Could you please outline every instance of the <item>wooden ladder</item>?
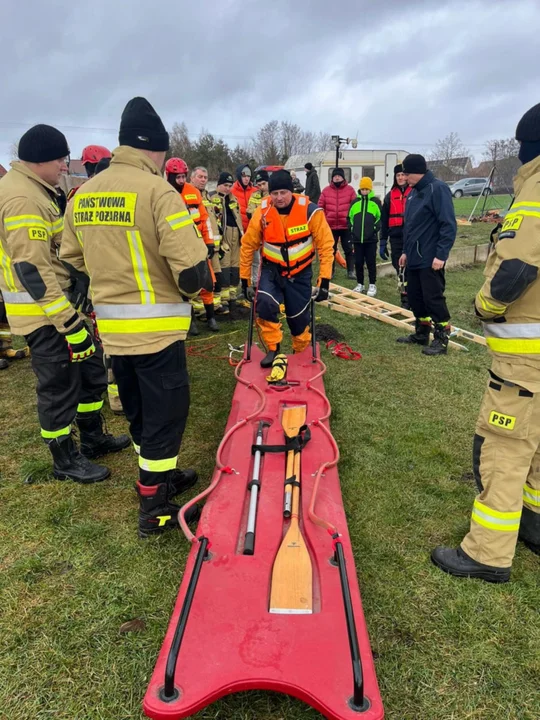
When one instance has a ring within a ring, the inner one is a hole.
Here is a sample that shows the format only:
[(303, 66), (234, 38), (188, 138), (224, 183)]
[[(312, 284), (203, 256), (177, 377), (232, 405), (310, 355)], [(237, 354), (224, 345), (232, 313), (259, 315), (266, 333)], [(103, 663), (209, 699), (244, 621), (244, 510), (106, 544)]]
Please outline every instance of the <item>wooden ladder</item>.
[[(410, 332), (414, 330), (415, 318), (412, 312), (374, 297), (370, 297), (362, 293), (358, 293), (338, 285), (331, 283), (329, 300), (321, 304), (333, 310), (357, 317), (373, 318)], [(469, 331), (452, 326), (451, 337), (459, 337), (486, 346), (485, 338)], [(468, 350), (465, 346), (450, 339), (449, 345), (462, 350)]]

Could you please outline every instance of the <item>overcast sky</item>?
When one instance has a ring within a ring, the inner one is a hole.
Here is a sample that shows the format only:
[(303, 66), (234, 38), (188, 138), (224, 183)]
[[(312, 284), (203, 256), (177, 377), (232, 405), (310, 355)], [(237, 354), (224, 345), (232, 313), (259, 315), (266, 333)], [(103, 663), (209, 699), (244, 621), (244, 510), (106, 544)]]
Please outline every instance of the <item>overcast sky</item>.
[(291, 120), (304, 129), (358, 137), (360, 147), (428, 151), (437, 139), (455, 130), (479, 161), (485, 139), (511, 136), (521, 115), (540, 100), (538, 72), (540, 65), (540, 2), (536, 0), (370, 0), (271, 0), (267, 2), (244, 0), (202, 0), (198, 3), (181, 0), (91, 0), (85, 3), (61, 0), (3, 0), (0, 21), (2, 51), (0, 134), (0, 162), (8, 166), (11, 145), (31, 125), (42, 122), (58, 126), (66, 135), (74, 157), (79, 157), (83, 145), (95, 143), (116, 147), (119, 119), (125, 103), (136, 94), (148, 97), (168, 127), (184, 120), (194, 137), (204, 127), (233, 145), (249, 137), (269, 119)]

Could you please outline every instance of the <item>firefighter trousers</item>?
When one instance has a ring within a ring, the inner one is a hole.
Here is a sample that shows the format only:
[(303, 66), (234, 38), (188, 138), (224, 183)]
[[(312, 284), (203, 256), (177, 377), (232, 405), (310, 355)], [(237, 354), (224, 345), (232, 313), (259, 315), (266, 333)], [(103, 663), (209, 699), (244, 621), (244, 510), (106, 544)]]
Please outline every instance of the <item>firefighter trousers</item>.
[(183, 340), (178, 340), (159, 352), (141, 355), (112, 356), (112, 366), (117, 382), (124, 412), (130, 424), (130, 431), (135, 448), (139, 456), (139, 479), (142, 484), (153, 485), (163, 482), (166, 473), (176, 468), (178, 454), (188, 415), (190, 403), (189, 382), (184, 344)]
[(239, 282), (240, 243), (241, 239), (239, 230), (235, 227), (226, 227), (223, 238), (224, 255), (221, 260), (222, 285), (221, 294), (223, 300), (235, 299)]
[(82, 418), (92, 413), (100, 412), (103, 405), (103, 394), (107, 388), (107, 379), (101, 345), (95, 341), (96, 353), (82, 362), (71, 363), (67, 340), (51, 325), (46, 325), (25, 336), (26, 341), (30, 347), (32, 368), (37, 378), (37, 407), (42, 437), (46, 440), (70, 434), (71, 424), (76, 416)]
[(482, 403), (475, 433), (473, 448), (473, 468), (479, 492), (474, 502), (469, 532), (462, 542), (462, 549), (471, 557), (478, 562), (496, 567), (507, 568), (511, 566), (518, 537), (534, 544), (540, 544), (540, 393), (533, 393), (520, 386), (505, 381), (492, 373)]
[(275, 264), (263, 260), (260, 276), (256, 301), (257, 323), (261, 337), (268, 349), (274, 350), (281, 341), (283, 336), (281, 323), (279, 319), (280, 305), (284, 304), (287, 323), (291, 332), (294, 352), (301, 352), (310, 343), (311, 335), (309, 327), (310, 321), (310, 310), (312, 287), (312, 267), (308, 267), (292, 277), (283, 277)]

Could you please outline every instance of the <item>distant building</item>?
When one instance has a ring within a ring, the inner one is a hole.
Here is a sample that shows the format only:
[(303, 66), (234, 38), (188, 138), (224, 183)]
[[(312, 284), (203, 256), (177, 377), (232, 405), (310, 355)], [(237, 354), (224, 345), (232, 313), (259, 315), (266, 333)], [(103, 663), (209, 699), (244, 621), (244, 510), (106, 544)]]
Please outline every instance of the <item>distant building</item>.
[(7, 170), (5, 169), (3, 165), (0, 164), (0, 178), (7, 174)]
[(63, 175), (61, 179), (60, 185), (66, 194), (73, 188), (77, 187), (84, 183), (88, 179), (85, 168), (80, 159), (70, 159), (69, 164), (69, 170), (67, 175)]
[(433, 160), (427, 162), (428, 168), (434, 173), (436, 177), (446, 182), (455, 181), (471, 176), (472, 170), (472, 163), (470, 157), (458, 157), (447, 160)]

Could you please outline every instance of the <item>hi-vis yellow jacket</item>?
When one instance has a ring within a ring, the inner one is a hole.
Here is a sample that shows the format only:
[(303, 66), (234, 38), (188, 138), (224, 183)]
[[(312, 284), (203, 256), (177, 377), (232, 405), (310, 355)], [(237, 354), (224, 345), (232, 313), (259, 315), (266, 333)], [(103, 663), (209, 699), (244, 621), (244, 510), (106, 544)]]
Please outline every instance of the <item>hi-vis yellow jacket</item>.
[(113, 152), (110, 167), (87, 182), (75, 195), (67, 208), (60, 257), (73, 274), (81, 271), (89, 273), (92, 299), (104, 348), (108, 355), (131, 355), (155, 353), (179, 339), (184, 339), (190, 326), (191, 307), (181, 296), (193, 297), (203, 288), (213, 289), (207, 262), (207, 250), (179, 193), (162, 177), (159, 169), (142, 151), (122, 145)]
[(216, 206), (211, 199), (208, 190), (205, 189), (200, 191), (204, 205), (208, 213), (208, 216), (211, 235), (214, 241), (214, 246), (218, 251), (221, 241), (221, 236), (216, 215)]
[(67, 333), (81, 320), (68, 299), (65, 292), (71, 287), (70, 275), (57, 257), (57, 245), (62, 235), (63, 221), (56, 199), (57, 195), (55, 189), (43, 181), (21, 162), (14, 162), (10, 171), (0, 182), (0, 288), (2, 292), (11, 329), (14, 334), (26, 335), (43, 326), (53, 324), (62, 335)]
[(486, 340), (494, 359), (493, 371), (502, 378), (523, 385), (532, 391), (540, 391), (540, 280), (538, 276), (540, 265), (540, 156), (521, 167), (514, 181), (515, 199), (506, 217), (487, 262), (484, 274), (486, 279), (476, 298), (475, 304), (477, 313), (483, 321)]

